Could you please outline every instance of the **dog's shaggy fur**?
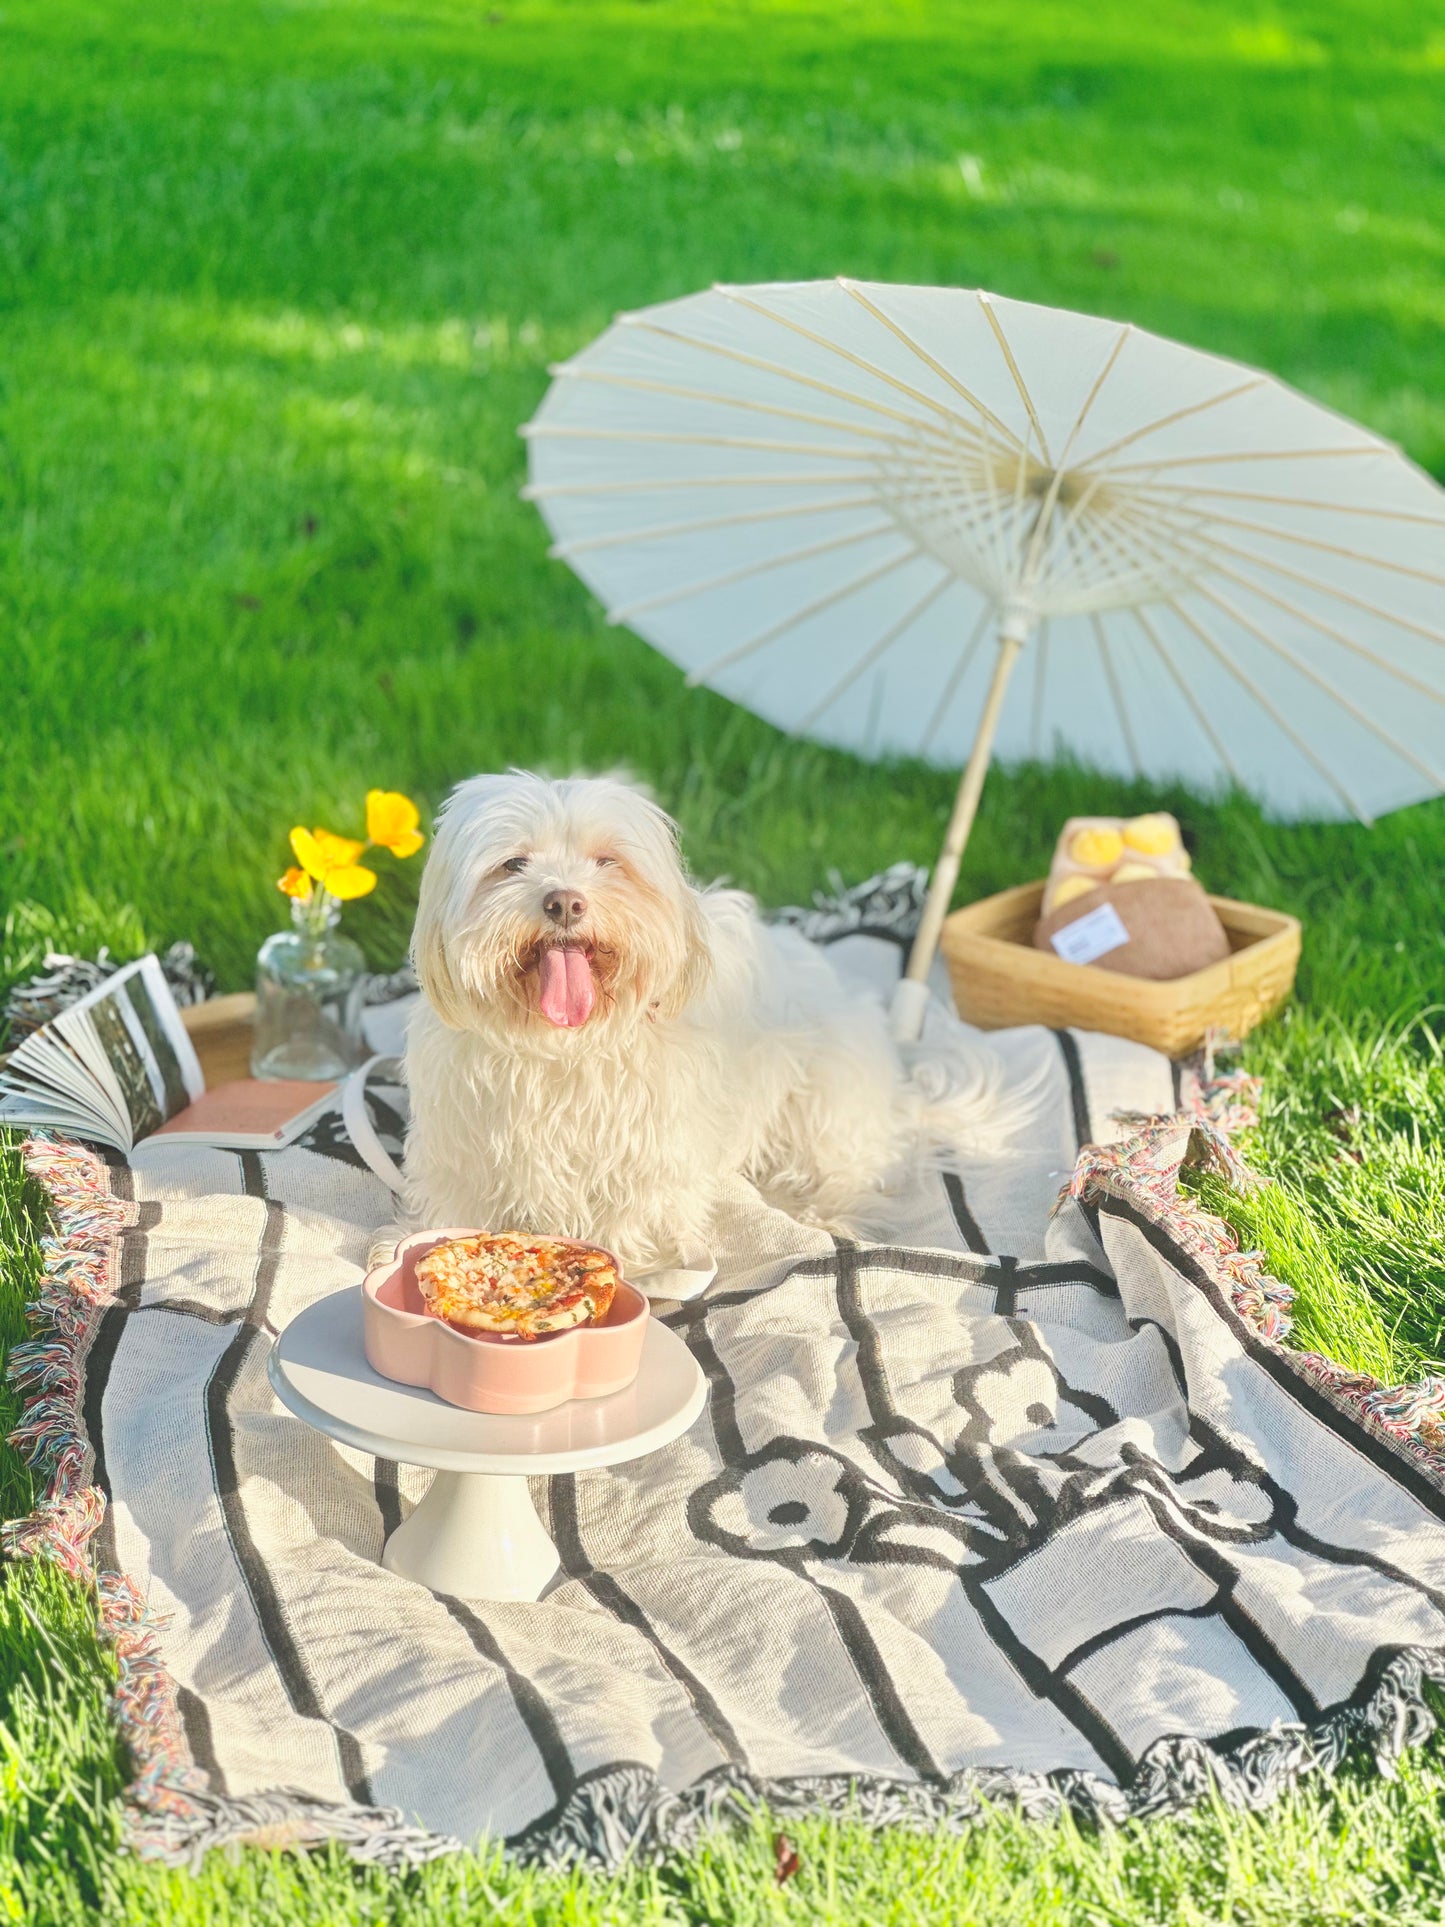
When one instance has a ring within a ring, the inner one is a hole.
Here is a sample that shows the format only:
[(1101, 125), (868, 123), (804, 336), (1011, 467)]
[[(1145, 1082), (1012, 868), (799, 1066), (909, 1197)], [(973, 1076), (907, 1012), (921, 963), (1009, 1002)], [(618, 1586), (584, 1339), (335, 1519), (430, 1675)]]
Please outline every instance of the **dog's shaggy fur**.
[[(569, 1234), (607, 1246), (635, 1273), (686, 1261), (706, 1243), (722, 1183), (740, 1173), (787, 1213), (843, 1231), (865, 1231), (877, 1217), (882, 1190), (937, 1125), (936, 1106), (902, 1071), (878, 1001), (844, 986), (821, 954), (790, 932), (762, 925), (750, 898), (729, 888), (695, 889), (683, 872), (674, 823), (637, 788), (613, 778), (554, 781), (516, 772), (465, 781), (445, 805), (422, 885), (412, 954), (424, 995), (409, 1029), (406, 1055), (413, 1113), (405, 1159), (410, 1211), (420, 1223)], [(974, 1088), (947, 1101), (954, 1127), (988, 1109), (986, 1053), (964, 1069)]]

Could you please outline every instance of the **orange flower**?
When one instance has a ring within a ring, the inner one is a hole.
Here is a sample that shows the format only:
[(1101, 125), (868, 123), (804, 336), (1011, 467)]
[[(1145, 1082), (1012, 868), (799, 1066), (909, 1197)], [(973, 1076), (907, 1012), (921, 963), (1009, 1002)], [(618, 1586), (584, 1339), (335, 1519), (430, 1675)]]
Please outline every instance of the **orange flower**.
[(352, 900), (368, 894), (376, 886), (377, 874), (355, 861), (365, 846), (358, 840), (344, 838), (318, 827), (314, 832), (297, 825), (290, 833), (291, 846), (303, 870), (332, 896), (343, 901)]
[(277, 889), (292, 898), (303, 899), (309, 897), (311, 890), (311, 879), (303, 869), (292, 865), (277, 882)]
[(418, 829), (419, 813), (417, 806), (403, 794), (372, 789), (368, 792), (366, 800), (367, 836), (371, 844), (387, 848), (396, 858), (405, 859), (420, 849), (425, 839)]

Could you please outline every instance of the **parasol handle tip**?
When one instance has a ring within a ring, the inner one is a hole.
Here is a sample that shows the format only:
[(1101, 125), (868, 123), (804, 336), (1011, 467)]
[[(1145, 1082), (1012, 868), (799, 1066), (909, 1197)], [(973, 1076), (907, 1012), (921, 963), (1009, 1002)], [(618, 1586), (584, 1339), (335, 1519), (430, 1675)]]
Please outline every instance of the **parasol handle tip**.
[(1034, 604), (1025, 597), (1015, 596), (1004, 601), (1000, 607), (997, 633), (1000, 642), (1012, 642), (1021, 645), (1027, 643), (1038, 620), (1038, 612)]
[(890, 1031), (895, 1043), (915, 1043), (920, 1040), (930, 995), (928, 983), (904, 977), (896, 984), (890, 1009)]

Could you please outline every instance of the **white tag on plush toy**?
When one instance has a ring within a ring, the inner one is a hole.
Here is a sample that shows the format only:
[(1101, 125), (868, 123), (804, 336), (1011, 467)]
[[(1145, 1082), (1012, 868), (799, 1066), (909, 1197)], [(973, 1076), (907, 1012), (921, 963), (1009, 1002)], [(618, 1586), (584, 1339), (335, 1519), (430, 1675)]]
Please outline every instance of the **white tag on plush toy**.
[(1113, 905), (1105, 903), (1055, 932), (1050, 941), (1057, 954), (1070, 963), (1083, 965), (1088, 964), (1129, 942), (1129, 933)]

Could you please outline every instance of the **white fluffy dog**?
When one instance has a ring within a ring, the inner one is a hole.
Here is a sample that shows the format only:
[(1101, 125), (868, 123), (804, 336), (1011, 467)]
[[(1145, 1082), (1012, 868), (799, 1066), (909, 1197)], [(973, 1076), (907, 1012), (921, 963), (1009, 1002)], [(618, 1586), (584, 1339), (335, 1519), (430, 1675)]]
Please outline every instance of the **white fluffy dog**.
[[(411, 1212), (421, 1223), (573, 1235), (611, 1248), (634, 1273), (686, 1261), (706, 1243), (723, 1182), (740, 1173), (785, 1212), (842, 1231), (865, 1231), (878, 1219), (882, 1191), (908, 1158), (927, 1150), (940, 1107), (903, 1073), (876, 998), (845, 987), (821, 954), (791, 932), (762, 925), (750, 897), (729, 888), (694, 889), (682, 868), (675, 825), (643, 792), (616, 778), (552, 781), (519, 772), (467, 780), (447, 800), (423, 878), (413, 951), (424, 996), (409, 1027), (406, 1056), (413, 1114), (404, 1160)], [(984, 1052), (968, 1095), (955, 1090), (944, 1106), (955, 1133), (990, 1102)]]

